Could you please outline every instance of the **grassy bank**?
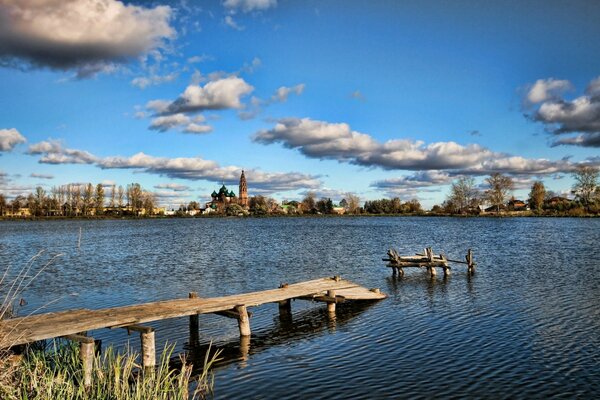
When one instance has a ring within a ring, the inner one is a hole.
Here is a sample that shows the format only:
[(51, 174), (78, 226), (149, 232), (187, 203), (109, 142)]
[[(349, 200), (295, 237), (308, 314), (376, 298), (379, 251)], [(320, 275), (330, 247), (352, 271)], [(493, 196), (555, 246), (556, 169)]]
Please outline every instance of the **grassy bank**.
[(218, 356), (218, 352), (213, 353), (211, 357), (207, 354), (202, 374), (198, 376), (192, 376), (192, 365), (181, 355), (177, 370), (170, 363), (173, 347), (169, 346), (164, 350), (160, 361), (153, 371), (144, 372), (138, 362), (139, 355), (131, 350), (119, 353), (110, 347), (101, 355), (96, 355), (93, 361), (92, 384), (85, 388), (82, 383), (83, 377), (79, 355), (79, 346), (71, 342), (53, 341), (48, 347), (36, 345), (29, 348), (22, 355), (16, 356), (6, 352), (0, 355), (0, 399), (40, 399), (44, 400), (67, 399), (112, 399), (116, 400), (143, 399), (202, 399), (212, 393), (213, 379), (210, 369)]

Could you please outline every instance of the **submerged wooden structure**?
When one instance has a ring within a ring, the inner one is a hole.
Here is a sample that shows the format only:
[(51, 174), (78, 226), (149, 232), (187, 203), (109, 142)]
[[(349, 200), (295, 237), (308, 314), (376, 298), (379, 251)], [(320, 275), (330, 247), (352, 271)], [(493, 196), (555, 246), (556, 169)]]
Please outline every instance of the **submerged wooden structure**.
[(156, 365), (155, 346), (155, 333), (153, 328), (142, 324), (154, 321), (189, 316), (190, 320), (190, 336), (198, 334), (198, 315), (212, 313), (236, 319), (241, 337), (247, 337), (251, 335), (250, 319), (251, 315), (247, 308), (267, 303), (278, 303), (280, 315), (291, 312), (291, 300), (300, 299), (327, 303), (329, 314), (335, 314), (336, 303), (355, 300), (379, 300), (387, 297), (377, 289), (368, 289), (336, 276), (292, 284), (283, 284), (276, 289), (212, 298), (202, 298), (192, 291), (187, 298), (95, 310), (80, 309), (33, 315), (0, 321), (0, 348), (4, 348), (31, 343), (35, 341), (60, 337), (79, 342), (84, 374), (84, 385), (90, 385), (91, 379), (93, 354), (98, 343), (91, 337), (86, 335), (88, 331), (106, 328), (120, 328), (140, 333), (142, 351), (142, 365), (146, 368), (152, 368)]
[(424, 248), (424, 253), (416, 253), (415, 256), (400, 256), (398, 252), (394, 249), (389, 249), (387, 253), (388, 258), (381, 259), (388, 262), (387, 267), (392, 268), (394, 275), (404, 276), (404, 268), (414, 267), (427, 269), (431, 277), (436, 276), (436, 267), (442, 268), (445, 276), (449, 275), (451, 270), (449, 263), (455, 263), (466, 264), (468, 267), (468, 273), (471, 274), (475, 272), (476, 264), (473, 257), (473, 252), (469, 248), (464, 261), (454, 260), (448, 259), (445, 255), (441, 253), (437, 255), (433, 253), (432, 247)]

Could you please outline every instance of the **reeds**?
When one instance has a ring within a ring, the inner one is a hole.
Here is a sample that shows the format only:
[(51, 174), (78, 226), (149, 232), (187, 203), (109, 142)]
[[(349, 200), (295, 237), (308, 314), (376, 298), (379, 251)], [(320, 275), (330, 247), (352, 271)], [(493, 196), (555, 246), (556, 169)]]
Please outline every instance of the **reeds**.
[(96, 355), (94, 359), (91, 386), (84, 387), (78, 346), (72, 343), (53, 341), (50, 349), (41, 349), (30, 351), (25, 355), (15, 375), (12, 393), (3, 393), (15, 399), (63, 399), (67, 400), (86, 399), (140, 400), (147, 399), (167, 400), (176, 399), (201, 399), (212, 393), (213, 376), (210, 371), (213, 364), (218, 358), (220, 351), (210, 354), (210, 348), (207, 353), (202, 374), (196, 377), (192, 376), (192, 365), (187, 362), (184, 356), (180, 356), (181, 365), (175, 370), (170, 364), (174, 346), (166, 345), (159, 362), (154, 370), (144, 371), (137, 361), (139, 354), (127, 348), (124, 352), (117, 352), (111, 347), (107, 348), (103, 355)]

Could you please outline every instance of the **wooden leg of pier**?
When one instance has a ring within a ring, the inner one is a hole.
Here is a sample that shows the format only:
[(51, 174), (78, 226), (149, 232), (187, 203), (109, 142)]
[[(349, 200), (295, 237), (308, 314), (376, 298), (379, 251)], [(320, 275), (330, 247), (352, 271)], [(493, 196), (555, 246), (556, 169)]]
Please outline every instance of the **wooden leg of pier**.
[(450, 275), (451, 273), (451, 271), (449, 267), (445, 266), (444, 268), (443, 266), (444, 277), (446, 277)]
[(80, 358), (82, 362), (83, 380), (83, 384), (86, 388), (91, 386), (92, 382), (93, 363), (94, 359), (95, 349), (95, 342), (93, 338), (84, 335), (78, 334), (74, 334), (63, 337), (69, 340), (79, 342), (80, 344)]
[(251, 334), (250, 324), (247, 309), (245, 305), (239, 305), (235, 307), (235, 309), (239, 316), (238, 321), (240, 336), (250, 336)]
[(127, 329), (128, 333), (131, 331), (135, 331), (140, 333), (140, 337), (142, 352), (142, 365), (145, 370), (153, 370), (156, 365), (155, 333), (154, 328), (146, 326), (136, 325), (128, 325), (121, 328)]
[(84, 387), (90, 387), (92, 383), (92, 377), (94, 354), (94, 350), (95, 346), (92, 338), (92, 342), (80, 342), (80, 357), (82, 362), (83, 376), (83, 381)]
[[(333, 314), (335, 314), (336, 308), (336, 303), (334, 302), (328, 302), (327, 305), (328, 313)], [(328, 290), (327, 292), (327, 296), (335, 299), (336, 295), (336, 294), (335, 290)]]
[[(197, 314), (189, 316), (190, 345), (193, 346), (197, 346), (199, 342), (199, 318)], [(195, 292), (190, 292), (188, 298), (193, 299), (198, 298), (198, 294)]]
[(429, 267), (428, 267), (430, 274), (430, 275), (432, 278), (436, 276), (437, 274), (436, 269), (435, 271), (435, 267), (431, 266)]
[(149, 331), (140, 333), (142, 352), (142, 364), (145, 370), (152, 369), (156, 366), (155, 333), (153, 329)]
[(279, 301), (279, 315), (283, 317), (287, 317), (291, 312), (291, 299), (286, 299), (288, 300)]

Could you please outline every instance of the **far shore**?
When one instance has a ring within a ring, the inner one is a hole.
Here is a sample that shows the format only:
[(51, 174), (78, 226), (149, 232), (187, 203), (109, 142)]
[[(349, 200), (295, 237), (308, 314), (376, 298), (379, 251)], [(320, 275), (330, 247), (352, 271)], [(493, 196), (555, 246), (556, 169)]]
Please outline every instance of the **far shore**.
[(369, 214), (365, 213), (359, 214), (278, 214), (256, 215), (247, 215), (231, 216), (219, 214), (198, 215), (194, 216), (186, 215), (172, 215), (134, 216), (130, 215), (122, 216), (105, 215), (101, 216), (76, 216), (72, 217), (60, 216), (54, 216), (0, 217), (0, 221), (51, 221), (74, 220), (84, 221), (97, 220), (142, 220), (165, 219), (239, 219), (252, 218), (256, 219), (275, 218), (351, 218), (355, 217), (364, 218), (397, 217), (446, 217), (462, 219), (465, 218), (573, 218), (598, 218), (600, 215), (596, 214), (592, 214), (570, 215), (565, 213), (561, 214), (537, 214), (533, 212), (507, 212), (503, 213), (465, 214), (429, 213), (376, 214)]

